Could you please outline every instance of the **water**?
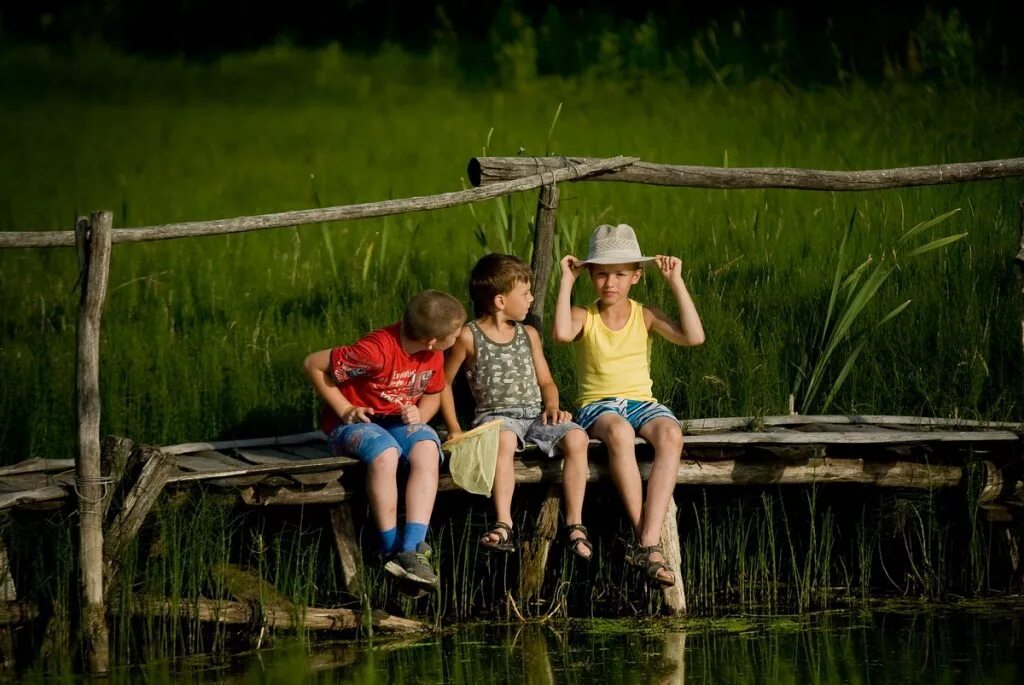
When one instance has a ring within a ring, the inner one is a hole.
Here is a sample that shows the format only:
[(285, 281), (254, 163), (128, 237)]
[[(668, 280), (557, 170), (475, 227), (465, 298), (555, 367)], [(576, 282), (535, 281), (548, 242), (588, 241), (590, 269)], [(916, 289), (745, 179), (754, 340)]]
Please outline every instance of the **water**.
[[(1024, 683), (1024, 601), (992, 607), (878, 610), (871, 612), (836, 612), (772, 618), (743, 617), (726, 619), (577, 621), (540, 624), (482, 624), (458, 626), (437, 635), (368, 641), (303, 644), (295, 640), (280, 641), (276, 647), (220, 659), (200, 658), (154, 663), (114, 673), (111, 682), (198, 683), (590, 683), (928, 683)], [(21, 673), (20, 682), (75, 682), (75, 678), (45, 677), (37, 673)]]

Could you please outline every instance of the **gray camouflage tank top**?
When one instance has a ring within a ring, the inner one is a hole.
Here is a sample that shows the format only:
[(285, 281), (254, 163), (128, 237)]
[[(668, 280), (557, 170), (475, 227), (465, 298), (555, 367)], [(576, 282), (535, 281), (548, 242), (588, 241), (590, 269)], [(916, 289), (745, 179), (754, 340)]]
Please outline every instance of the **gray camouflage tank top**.
[(507, 343), (498, 343), (487, 338), (475, 321), (468, 324), (473, 336), (476, 353), (474, 363), (466, 368), (466, 377), (476, 404), (476, 414), (481, 414), (503, 409), (528, 407), (539, 411), (542, 399), (532, 358), (532, 342), (522, 324), (516, 323), (514, 337)]

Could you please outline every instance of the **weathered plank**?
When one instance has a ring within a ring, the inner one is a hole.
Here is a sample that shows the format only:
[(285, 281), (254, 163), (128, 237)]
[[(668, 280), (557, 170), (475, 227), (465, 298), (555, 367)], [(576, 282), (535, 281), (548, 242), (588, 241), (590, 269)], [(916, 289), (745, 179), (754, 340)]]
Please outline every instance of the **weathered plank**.
[(283, 461), (240, 469), (226, 469), (218, 471), (198, 471), (190, 473), (179, 473), (171, 477), (168, 482), (176, 484), (198, 481), (258, 474), (271, 474), (286, 473), (290, 475), (335, 469), (339, 468), (343, 470), (347, 467), (361, 465), (359, 461), (350, 457), (332, 457), (327, 459), (315, 460), (307, 460)]
[[(842, 171), (790, 168), (731, 168), (666, 164), (638, 161), (621, 169), (587, 177), (587, 181), (607, 181), (696, 188), (741, 189), (776, 188), (837, 191), (859, 191), (891, 188), (958, 183), (1024, 176), (1024, 157), (997, 160), (873, 170)], [(475, 157), (470, 160), (467, 171), (472, 185), (483, 187), (534, 174), (550, 172), (592, 163), (595, 157)]]
[(685, 434), (694, 434), (712, 431), (731, 430), (759, 430), (763, 427), (796, 425), (809, 423), (820, 424), (855, 425), (866, 424), (883, 426), (900, 425), (924, 428), (935, 427), (953, 427), (987, 429), (1000, 429), (1024, 432), (1024, 423), (1013, 422), (984, 421), (954, 418), (876, 415), (798, 415), (791, 415), (756, 417), (751, 416), (737, 417), (720, 417), (685, 419), (680, 421)]
[[(302, 210), (218, 220), (175, 223), (171, 224), (118, 229), (113, 232), (114, 244), (238, 233), (273, 228), (353, 220), (440, 209), (477, 202), (620, 168), (636, 161), (635, 157), (614, 157), (558, 169), (544, 170), (533, 175), (492, 184), (486, 187), (426, 196), (317, 209)], [(36, 232), (0, 232), (0, 248), (15, 247), (58, 247), (75, 245), (72, 232), (40, 231)]]
[(73, 472), (75, 468), (75, 459), (55, 459), (31, 458), (20, 462), (4, 466), (0, 466), (0, 477), (6, 478), (10, 476), (38, 473), (46, 473)]

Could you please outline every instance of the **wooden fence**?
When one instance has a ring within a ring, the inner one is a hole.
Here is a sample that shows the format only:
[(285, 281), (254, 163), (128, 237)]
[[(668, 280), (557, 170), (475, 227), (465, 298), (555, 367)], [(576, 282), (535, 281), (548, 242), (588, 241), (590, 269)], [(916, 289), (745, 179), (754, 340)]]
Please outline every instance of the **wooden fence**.
[[(108, 634), (104, 596), (104, 482), (100, 460), (99, 349), (102, 311), (106, 296), (112, 247), (116, 244), (235, 233), (308, 224), (344, 221), (439, 209), (478, 202), (540, 187), (536, 218), (532, 267), (535, 291), (544, 293), (553, 264), (552, 246), (559, 201), (558, 183), (569, 181), (612, 181), (712, 189), (763, 188), (854, 191), (967, 182), (1024, 176), (1024, 158), (867, 171), (832, 171), (780, 168), (725, 168), (655, 164), (622, 156), (606, 159), (575, 157), (479, 157), (469, 161), (469, 176), (476, 188), (430, 196), (235, 218), (115, 229), (111, 211), (97, 211), (79, 219), (71, 231), (0, 231), (0, 248), (24, 248), (77, 247), (82, 279), (77, 323), (76, 380), (77, 445), (76, 482), (80, 520), (79, 532), (85, 648), (91, 672), (101, 673), (109, 671)], [(1022, 202), (1021, 252), (1016, 259), (1024, 271), (1024, 206)], [(544, 298), (535, 299), (532, 316), (543, 318)], [(1024, 343), (1024, 305), (1022, 301), (1022, 339)]]

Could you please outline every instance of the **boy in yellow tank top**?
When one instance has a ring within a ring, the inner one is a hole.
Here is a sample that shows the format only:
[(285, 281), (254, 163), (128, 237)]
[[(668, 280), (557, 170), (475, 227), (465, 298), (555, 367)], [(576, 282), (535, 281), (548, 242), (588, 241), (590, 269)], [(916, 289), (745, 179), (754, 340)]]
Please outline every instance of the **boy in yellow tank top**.
[[(705, 338), (702, 323), (682, 278), (682, 260), (669, 256), (642, 256), (633, 228), (625, 224), (597, 226), (591, 237), (588, 258), (582, 261), (570, 254), (561, 259), (561, 277), (553, 328), (555, 341), (575, 344), (581, 409), (575, 420), (594, 438), (603, 441), (608, 448), (610, 473), (641, 546), (630, 562), (643, 568), (651, 581), (668, 588), (676, 583), (675, 572), (666, 565), (660, 542), (661, 529), (675, 487), (683, 446), (682, 430), (673, 412), (653, 398), (650, 368), (651, 332), (676, 345), (693, 346), (702, 344)], [(678, 321), (654, 307), (645, 306), (629, 298), (629, 290), (641, 279), (644, 264), (653, 263), (669, 284), (678, 307)], [(586, 266), (599, 298), (588, 307), (571, 306), (571, 293), (578, 274)], [(641, 475), (636, 461), (634, 440), (638, 434), (654, 448), (654, 460), (648, 481), (647, 497), (644, 502)]]

